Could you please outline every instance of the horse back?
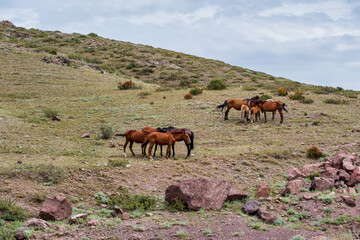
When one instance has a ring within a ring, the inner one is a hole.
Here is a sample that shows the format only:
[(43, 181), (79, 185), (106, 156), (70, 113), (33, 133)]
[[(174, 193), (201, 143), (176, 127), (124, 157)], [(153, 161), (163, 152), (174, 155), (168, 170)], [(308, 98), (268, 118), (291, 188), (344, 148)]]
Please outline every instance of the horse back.
[(235, 108), (237, 110), (241, 110), (242, 105), (246, 104), (246, 99), (240, 100), (234, 99), (230, 99), (227, 101), (227, 105), (228, 109), (231, 108)]

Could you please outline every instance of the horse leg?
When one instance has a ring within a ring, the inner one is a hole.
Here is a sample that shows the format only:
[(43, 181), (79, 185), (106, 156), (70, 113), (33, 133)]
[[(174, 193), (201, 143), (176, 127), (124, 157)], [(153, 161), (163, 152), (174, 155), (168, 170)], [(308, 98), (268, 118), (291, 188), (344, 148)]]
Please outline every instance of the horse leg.
[(191, 152), (191, 148), (190, 144), (186, 144), (185, 142), (185, 144), (187, 147), (188, 152), (186, 157), (184, 158), (186, 159), (190, 156)]
[[(172, 146), (172, 150), (173, 154), (172, 156), (174, 159), (175, 153), (175, 148), (174, 150), (175, 142)], [(169, 154), (171, 155), (171, 149)]]
[(133, 141), (130, 140), (130, 144), (129, 147), (133, 155), (134, 157), (135, 155), (132, 148), (133, 144)]
[(162, 145), (160, 145), (161, 154), (161, 158), (163, 156), (162, 147)]
[(223, 119), (228, 120), (228, 114), (230, 110), (231, 109), (227, 109), (225, 112), (225, 118)]
[(125, 158), (127, 156), (126, 153), (126, 147), (129, 141), (127, 138), (126, 141), (124, 145), (124, 152)]
[(273, 111), (272, 114), (272, 120), (274, 120), (276, 112), (277, 111)]
[(264, 110), (264, 116), (265, 122), (264, 120), (265, 124), (267, 121), (266, 116), (266, 112)]
[(153, 156), (154, 158), (155, 156), (155, 152), (156, 154), (158, 144), (156, 142), (154, 151)]
[(278, 110), (281, 118), (280, 123), (283, 123), (283, 115), (281, 107), (279, 110)]
[(168, 161), (169, 156), (169, 152), (171, 147), (171, 144), (168, 144), (167, 151), (166, 152), (166, 156), (165, 156)]
[(148, 150), (149, 161), (152, 161), (153, 159), (151, 155), (152, 147), (153, 149), (154, 142), (151, 142)]

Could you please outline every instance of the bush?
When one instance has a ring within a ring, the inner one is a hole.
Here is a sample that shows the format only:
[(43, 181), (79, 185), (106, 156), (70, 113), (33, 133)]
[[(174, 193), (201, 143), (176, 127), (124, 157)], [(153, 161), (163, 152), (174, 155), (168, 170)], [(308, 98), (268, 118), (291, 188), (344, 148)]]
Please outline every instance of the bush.
[(190, 94), (194, 96), (197, 95), (201, 94), (203, 90), (201, 88), (195, 87), (197, 88), (192, 88), (189, 92)]
[(346, 104), (347, 102), (347, 101), (339, 99), (325, 99), (324, 102), (328, 104), (337, 104), (335, 105), (342, 104)]
[(188, 93), (184, 95), (184, 98), (187, 99), (191, 99), (194, 97), (189, 93)]
[(314, 146), (310, 148), (307, 151), (307, 157), (310, 158), (314, 159), (318, 159), (322, 157), (326, 157), (325, 156), (317, 147)]
[(111, 138), (113, 134), (113, 130), (111, 126), (102, 126), (100, 129), (101, 132), (100, 139), (109, 139)]
[(288, 95), (288, 91), (284, 88), (279, 88), (278, 91), (278, 95), (280, 96), (284, 96)]
[(89, 33), (88, 36), (93, 37), (97, 37), (99, 36), (95, 33)]
[(255, 86), (249, 85), (245, 85), (244, 87), (243, 85), (243, 90), (248, 91), (253, 91), (257, 90), (257, 87)]
[(289, 96), (289, 99), (294, 100), (302, 100), (306, 98), (304, 97), (302, 92), (298, 91), (295, 92), (295, 93)]
[(108, 166), (111, 167), (125, 167), (129, 162), (127, 160), (117, 159), (110, 159), (108, 162)]
[(298, 100), (302, 103), (306, 104), (310, 104), (314, 102), (314, 100), (306, 98)]
[(226, 89), (226, 86), (224, 82), (220, 79), (213, 79), (213, 81), (212, 79), (208, 85), (207, 84), (207, 89), (210, 90), (219, 90)]
[(114, 205), (119, 205), (122, 209), (123, 210), (128, 211), (132, 211), (137, 210), (146, 211), (154, 209), (154, 208), (156, 204), (155, 198), (145, 195), (130, 195), (126, 189), (122, 189), (119, 193), (114, 194), (109, 197), (109, 202), (108, 204), (112, 207), (116, 206)]
[(23, 207), (17, 205), (15, 200), (8, 198), (4, 198), (6, 199), (0, 199), (0, 218), (1, 218), (7, 221), (13, 221), (18, 220), (20, 221), (26, 219), (27, 215), (26, 210), (22, 208)]
[(56, 116), (58, 116), (59, 112), (55, 109), (49, 108), (45, 108), (42, 110), (45, 115), (45, 117), (50, 119)]
[(51, 50), (47, 53), (54, 55), (58, 54), (57, 53), (57, 51), (55, 50)]
[(120, 81), (117, 86), (119, 88), (117, 89), (124, 90), (131, 89), (135, 87), (135, 84), (131, 81), (133, 80), (129, 80), (129, 81), (122, 82)]
[(271, 99), (272, 97), (272, 96), (264, 94), (260, 96), (260, 99), (263, 100)]

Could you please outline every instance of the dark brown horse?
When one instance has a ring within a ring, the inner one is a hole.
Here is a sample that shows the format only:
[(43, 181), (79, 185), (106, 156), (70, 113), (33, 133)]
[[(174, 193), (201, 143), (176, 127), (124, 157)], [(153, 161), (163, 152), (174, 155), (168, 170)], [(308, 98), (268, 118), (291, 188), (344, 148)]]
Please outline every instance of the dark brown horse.
[[(185, 128), (183, 129), (186, 131), (190, 138), (191, 142), (190, 144), (186, 144), (186, 141), (185, 144), (186, 145), (188, 152), (186, 158), (188, 158), (191, 154), (191, 150), (194, 149), (194, 140), (195, 136), (194, 132), (189, 129)], [(170, 126), (166, 128), (158, 128), (156, 129), (160, 132), (172, 132), (180, 130), (183, 130), (178, 128), (177, 128)], [(154, 157), (157, 150), (157, 145), (155, 145), (154, 155), (153, 155)], [(174, 146), (172, 148), (173, 152), (172, 157), (176, 156), (175, 155)], [(161, 157), (162, 155), (162, 146), (160, 146), (161, 152)], [(170, 156), (171, 154), (171, 148), (170, 150)], [(178, 140), (181, 141), (183, 140)]]
[(186, 130), (182, 129), (171, 132), (162, 133), (164, 132), (153, 132), (148, 134), (145, 138), (145, 140), (142, 145), (142, 146), (145, 152), (146, 151), (146, 147), (149, 142), (150, 144), (148, 152), (149, 159), (150, 161), (153, 159), (151, 155), (151, 152), (154, 144), (156, 143), (159, 145), (167, 145), (166, 159), (168, 159), (169, 158), (170, 148), (174, 145), (176, 141), (184, 140), (186, 144), (190, 144), (191, 142)]
[[(280, 101), (271, 101), (258, 100), (254, 101), (254, 103), (255, 105), (261, 108), (261, 110), (264, 114), (264, 118), (266, 123), (267, 121), (266, 116), (266, 112), (272, 112), (273, 114), (273, 115), (272, 119), (274, 120), (276, 110), (277, 111), (278, 111), (280, 115), (281, 118), (280, 123), (283, 123), (283, 115), (282, 110), (288, 112), (286, 108), (285, 109), (286, 104)], [(252, 103), (249, 104), (252, 105)]]
[(228, 115), (231, 108), (233, 108), (239, 111), (241, 110), (241, 106), (246, 104), (247, 105), (248, 105), (250, 101), (255, 101), (261, 98), (258, 97), (260, 96), (256, 96), (250, 99), (236, 100), (238, 99), (232, 99), (224, 100), (226, 101), (222, 104), (217, 106), (217, 108), (221, 108), (221, 110), (222, 112), (225, 106), (227, 107), (227, 108), (225, 112), (225, 116), (224, 119), (227, 120), (228, 120)]

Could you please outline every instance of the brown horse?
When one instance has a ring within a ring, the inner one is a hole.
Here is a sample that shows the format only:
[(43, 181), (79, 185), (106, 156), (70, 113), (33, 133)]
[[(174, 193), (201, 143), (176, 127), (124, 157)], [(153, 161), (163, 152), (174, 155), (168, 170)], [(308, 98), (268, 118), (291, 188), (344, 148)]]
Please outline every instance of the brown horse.
[(221, 110), (222, 112), (225, 106), (227, 107), (227, 108), (225, 112), (225, 116), (224, 119), (227, 120), (228, 120), (228, 115), (231, 108), (233, 108), (239, 111), (241, 110), (241, 106), (246, 104), (247, 105), (248, 105), (250, 101), (255, 101), (261, 98), (258, 97), (260, 96), (256, 96), (250, 99), (236, 100), (238, 99), (232, 99), (224, 100), (226, 101), (222, 104), (217, 106), (217, 108), (221, 108)]
[[(126, 148), (128, 143), (130, 142), (129, 148), (133, 155), (134, 157), (135, 155), (132, 148), (134, 142), (136, 143), (140, 143), (142, 144), (144, 142), (145, 138), (149, 133), (159, 131), (155, 128), (148, 127), (144, 127), (142, 131), (132, 129), (125, 132), (126, 133), (120, 134), (116, 134), (116, 136), (125, 136), (126, 138), (126, 140), (124, 146), (124, 154), (126, 158)], [(145, 153), (143, 149), (142, 148), (142, 153), (144, 157), (145, 155)]]
[(281, 118), (280, 123), (283, 123), (283, 115), (282, 110), (288, 112), (286, 108), (285, 109), (286, 104), (280, 101), (269, 101), (257, 100), (254, 102), (256, 106), (260, 107), (262, 112), (264, 113), (265, 122), (267, 122), (266, 116), (266, 112), (272, 112), (273, 114), (273, 118), (271, 119), (274, 119), (276, 110), (277, 112), (278, 110)]
[(253, 121), (259, 121), (260, 119), (260, 111), (261, 111), (260, 107), (256, 106), (254, 107), (252, 107), (250, 111), (250, 122), (253, 123), (255, 122)]
[(248, 121), (249, 121), (249, 107), (246, 105), (242, 105), (241, 110), (241, 119), (244, 119), (245, 123)]
[(190, 138), (185, 129), (182, 129), (171, 132), (165, 132), (167, 133), (159, 132), (153, 132), (148, 134), (145, 139), (142, 145), (145, 153), (147, 145), (149, 142), (150, 144), (148, 152), (149, 159), (150, 161), (153, 159), (151, 155), (152, 148), (155, 143), (159, 145), (167, 145), (166, 159), (170, 158), (169, 157), (170, 148), (174, 146), (176, 141), (184, 140), (188, 146), (191, 142)]

